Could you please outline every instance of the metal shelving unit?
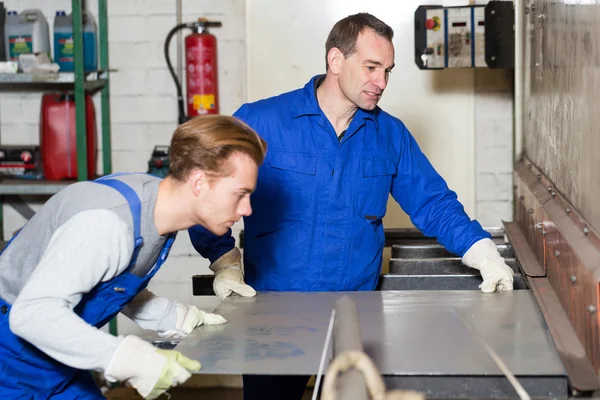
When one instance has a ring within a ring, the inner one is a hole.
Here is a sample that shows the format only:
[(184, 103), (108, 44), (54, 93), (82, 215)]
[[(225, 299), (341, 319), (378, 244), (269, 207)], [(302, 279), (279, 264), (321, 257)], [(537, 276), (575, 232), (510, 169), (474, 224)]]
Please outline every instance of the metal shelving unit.
[[(16, 91), (17, 90), (39, 90), (43, 91), (48, 90), (73, 90), (75, 82), (75, 72), (63, 72), (61, 73), (20, 73), (12, 74), (0, 73), (0, 89)], [(96, 92), (104, 88), (108, 83), (107, 71), (96, 71), (87, 73), (84, 82), (84, 90), (90, 92)]]
[[(83, 47), (82, 0), (72, 0), (72, 19), (74, 50), (74, 72), (0, 74), (0, 90), (23, 91), (46, 91), (57, 90), (74, 92), (75, 102), (77, 157), (78, 181), (87, 180), (87, 152), (85, 98), (85, 93), (101, 92), (101, 121), (103, 174), (110, 174), (112, 169), (111, 150), (109, 88), (109, 64), (108, 41), (107, 0), (98, 0), (98, 31), (99, 53), (99, 71), (84, 73)], [(5, 202), (10, 204), (10, 196), (51, 196), (75, 181), (50, 181), (3, 179), (0, 183), (0, 234), (3, 234), (3, 213), (2, 206)], [(17, 204), (23, 204), (22, 199), (16, 199)]]
[[(83, 46), (83, 26), (82, 22), (83, 0), (72, 0), (72, 19), (74, 50), (74, 72), (31, 74), (0, 74), (0, 90), (33, 90), (38, 91), (61, 90), (74, 91), (75, 100), (77, 158), (78, 181), (87, 180), (87, 153), (85, 98), (85, 92), (94, 93), (101, 91), (101, 120), (103, 175), (110, 174), (112, 170), (110, 121), (109, 83), (108, 21), (107, 16), (107, 0), (98, 0), (98, 31), (99, 53), (99, 71), (88, 73), (84, 73)], [(3, 238), (3, 206), (5, 202), (11, 204), (16, 210), (27, 218), (31, 217), (35, 213), (19, 196), (51, 196), (75, 181), (49, 181), (5, 179), (0, 181), (0, 234)], [(117, 328), (115, 318), (109, 324), (109, 331), (116, 336)]]

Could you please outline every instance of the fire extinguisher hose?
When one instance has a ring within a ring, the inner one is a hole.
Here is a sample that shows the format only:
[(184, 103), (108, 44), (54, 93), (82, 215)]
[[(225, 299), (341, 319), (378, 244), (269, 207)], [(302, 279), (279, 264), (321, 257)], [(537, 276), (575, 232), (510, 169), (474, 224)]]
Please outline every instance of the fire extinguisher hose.
[(179, 124), (184, 123), (187, 119), (185, 113), (184, 105), (184, 101), (181, 84), (176, 75), (169, 57), (169, 50), (170, 42), (173, 36), (180, 30), (187, 28), (193, 28), (193, 24), (187, 23), (183, 23), (174, 27), (168, 34), (165, 41), (164, 49), (164, 53), (168, 68), (171, 75), (175, 83), (177, 90), (178, 111), (179, 115)]

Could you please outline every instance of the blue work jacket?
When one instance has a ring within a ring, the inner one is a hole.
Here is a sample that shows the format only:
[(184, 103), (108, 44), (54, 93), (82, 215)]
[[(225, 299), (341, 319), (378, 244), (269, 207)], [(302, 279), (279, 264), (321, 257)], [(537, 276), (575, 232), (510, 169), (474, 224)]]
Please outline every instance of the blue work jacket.
[[(450, 251), (461, 256), (478, 240), (490, 237), (477, 221), (471, 221), (457, 198), (421, 151), (415, 140), (402, 122), (379, 108), (372, 111), (358, 109), (341, 141), (317, 102), (314, 77), (304, 88), (242, 106), (234, 115), (253, 127), (268, 143), (267, 157), (259, 170), (256, 192), (251, 196), (252, 216), (244, 218), (244, 262), (246, 282), (259, 291), (333, 291), (374, 290), (380, 274), (384, 237), (383, 219), (390, 192), (423, 235), (434, 237)], [(190, 230), (191, 240), (198, 251), (213, 261), (234, 245), (231, 234), (216, 238), (199, 226)]]

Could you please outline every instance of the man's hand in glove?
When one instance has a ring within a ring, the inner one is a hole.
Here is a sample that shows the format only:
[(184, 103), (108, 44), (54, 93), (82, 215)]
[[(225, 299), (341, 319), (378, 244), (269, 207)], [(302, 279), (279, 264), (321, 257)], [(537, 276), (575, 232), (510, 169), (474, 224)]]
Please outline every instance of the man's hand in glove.
[(218, 298), (222, 301), (234, 292), (245, 297), (251, 297), (256, 295), (256, 291), (244, 282), (243, 272), (241, 266), (241, 254), (238, 248), (234, 248), (226, 253), (208, 267), (215, 273), (213, 285), (213, 289)]
[(202, 325), (217, 325), (224, 324), (228, 321), (220, 315), (206, 312), (199, 309), (195, 306), (191, 305), (187, 305), (175, 302), (176, 308), (176, 326), (175, 330), (168, 330), (159, 334), (162, 338), (176, 339), (180, 339), (186, 336), (196, 328)]
[(479, 287), (483, 293), (492, 293), (498, 290), (513, 290), (514, 272), (505, 262), (497, 250), (495, 243), (490, 239), (486, 238), (478, 241), (472, 245), (470, 249), (463, 256), (462, 261), (465, 265), (479, 270), (483, 279), (483, 283)]
[(164, 350), (156, 348), (149, 343), (135, 336), (126, 336), (116, 349), (109, 362), (105, 371), (105, 377), (111, 382), (127, 382), (136, 389), (141, 396), (147, 399), (155, 399), (170, 388), (184, 382), (192, 376), (190, 372), (200, 370), (201, 364), (184, 356), (180, 352), (171, 350)]

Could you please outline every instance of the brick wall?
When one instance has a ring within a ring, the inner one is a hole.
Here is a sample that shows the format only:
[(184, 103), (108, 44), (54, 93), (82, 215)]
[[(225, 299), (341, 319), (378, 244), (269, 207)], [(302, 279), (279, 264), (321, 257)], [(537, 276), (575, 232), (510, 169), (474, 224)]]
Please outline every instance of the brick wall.
[(513, 85), (511, 71), (486, 69), (476, 69), (474, 98), (475, 106), (475, 156), (476, 180), (475, 184), (476, 206), (476, 217), (485, 227), (502, 227), (502, 220), (511, 221), (513, 214), (513, 199), (512, 182), (513, 160)]

